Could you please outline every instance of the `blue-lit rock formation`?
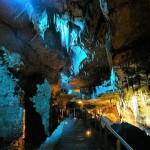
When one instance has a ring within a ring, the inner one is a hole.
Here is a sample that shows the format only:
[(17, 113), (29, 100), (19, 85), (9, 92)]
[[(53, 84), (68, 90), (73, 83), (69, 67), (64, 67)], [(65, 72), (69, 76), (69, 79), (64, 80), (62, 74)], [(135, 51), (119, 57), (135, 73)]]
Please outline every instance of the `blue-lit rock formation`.
[(51, 136), (47, 138), (45, 142), (41, 144), (43, 145), (40, 146), (40, 148), (38, 148), (38, 150), (49, 149), (51, 148), (60, 140), (64, 126), (66, 121), (65, 120), (60, 123), (60, 124), (51, 135)]
[(27, 11), (30, 21), (32, 21), (34, 25), (34, 28), (42, 38), (43, 40), (44, 38), (44, 33), (49, 26), (49, 24), (48, 17), (45, 9), (44, 11), (40, 13), (36, 10), (35, 9), (30, 2), (29, 3), (28, 1), (24, 4), (26, 8), (24, 9)]
[(0, 137), (4, 140), (9, 141), (18, 139), (22, 134), (22, 123), (23, 109), (21, 106), (20, 99), (20, 95), (22, 92), (22, 91), (19, 87), (18, 82), (19, 80), (13, 76), (9, 69), (15, 66), (20, 66), (18, 65), (23, 63), (20, 61), (20, 57), (18, 54), (14, 53), (10, 54), (4, 47), (1, 47), (0, 54)]
[(73, 65), (72, 67), (72, 71), (76, 76), (79, 72), (79, 68), (80, 64), (87, 56), (87, 54), (86, 54), (84, 49), (83, 49), (79, 46), (73, 46), (71, 47), (72, 49), (72, 53), (73, 51), (72, 57), (72, 61)]
[(107, 19), (108, 17), (108, 7), (107, 0), (99, 0), (100, 4), (100, 7), (103, 14)]
[(102, 94), (116, 91), (121, 92), (120, 90), (116, 85), (118, 81), (118, 79), (116, 75), (115, 74), (114, 69), (112, 69), (111, 73), (110, 80), (104, 81), (104, 83), (100, 86), (96, 86), (95, 89), (96, 87), (96, 92), (97, 93), (93, 92), (91, 97), (93, 97), (98, 96)]
[(57, 13), (55, 17), (54, 15), (54, 22), (56, 25), (56, 31), (58, 32), (59, 30), (61, 39), (62, 46), (66, 47), (67, 51), (69, 51), (69, 41), (70, 43), (69, 39), (70, 35), (69, 36), (70, 33), (68, 21), (69, 21), (69, 17), (68, 19), (69, 16), (64, 16), (64, 19), (62, 19)]
[(70, 80), (71, 79), (62, 73), (61, 74), (61, 89), (66, 93), (70, 92), (68, 91), (73, 89), (72, 88), (69, 84)]
[(55, 15), (54, 16), (54, 22), (56, 26), (56, 31), (59, 32), (60, 32), (61, 42), (63, 47), (64, 46), (67, 50), (68, 54), (71, 58), (72, 65), (71, 68), (71, 73), (75, 75), (77, 75), (79, 72), (79, 67), (81, 62), (86, 58), (87, 58), (87, 53), (86, 55), (87, 50), (83, 47), (85, 46), (80, 44), (82, 44), (81, 35), (82, 31), (83, 33), (84, 27), (84, 20), (79, 21), (77, 20), (72, 20), (68, 14), (64, 14), (62, 18), (57, 14)]
[(37, 85), (37, 91), (36, 95), (32, 98), (30, 98), (31, 100), (34, 104), (33, 106), (34, 106), (36, 110), (40, 115), (42, 119), (42, 123), (44, 126), (45, 131), (46, 135), (49, 135), (49, 123), (50, 115), (49, 117), (50, 109), (50, 102), (51, 92), (51, 88), (47, 80), (45, 80), (42, 85)]

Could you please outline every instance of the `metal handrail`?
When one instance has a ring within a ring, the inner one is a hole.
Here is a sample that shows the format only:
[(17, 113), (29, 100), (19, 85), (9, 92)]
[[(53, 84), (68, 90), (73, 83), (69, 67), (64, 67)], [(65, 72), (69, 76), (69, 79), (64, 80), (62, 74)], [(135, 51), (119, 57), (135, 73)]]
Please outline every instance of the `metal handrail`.
[(118, 135), (110, 125), (108, 122), (107, 120), (106, 122), (106, 119), (102, 117), (100, 120), (101, 120), (101, 122), (105, 123), (106, 126), (109, 131), (118, 139), (127, 150), (134, 150), (134, 149), (130, 147), (120, 135)]
[[(101, 117), (101, 119), (99, 120), (101, 123), (105, 123), (104, 124), (107, 128), (117, 139), (118, 140), (121, 142), (124, 147), (128, 150), (135, 150), (128, 144), (127, 144), (125, 140), (114, 130), (111, 126), (112, 123), (105, 117)], [(83, 108), (86, 110), (86, 108), (82, 107)]]

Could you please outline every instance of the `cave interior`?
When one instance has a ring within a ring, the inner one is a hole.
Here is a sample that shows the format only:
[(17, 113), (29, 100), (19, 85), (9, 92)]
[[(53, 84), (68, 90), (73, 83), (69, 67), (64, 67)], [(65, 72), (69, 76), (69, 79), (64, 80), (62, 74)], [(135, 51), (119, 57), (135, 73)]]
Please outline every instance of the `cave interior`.
[[(133, 145), (134, 149), (139, 150), (137, 144), (141, 142), (142, 146), (148, 146), (143, 150), (150, 149), (150, 145), (147, 145), (143, 142), (150, 143), (150, 46), (150, 21), (149, 17), (150, 11), (150, 0), (86, 0), (0, 0), (0, 147), (7, 146), (17, 150), (30, 150), (39, 147), (47, 137), (49, 137), (60, 124), (63, 118), (67, 117), (68, 109), (75, 108), (85, 108), (90, 116), (99, 118), (101, 116), (106, 117), (113, 123), (114, 129), (119, 132), (123, 132), (129, 126), (130, 130), (123, 134), (131, 133), (134, 129), (147, 134), (131, 134), (141, 141)], [(15, 149), (15, 145), (19, 147)]]

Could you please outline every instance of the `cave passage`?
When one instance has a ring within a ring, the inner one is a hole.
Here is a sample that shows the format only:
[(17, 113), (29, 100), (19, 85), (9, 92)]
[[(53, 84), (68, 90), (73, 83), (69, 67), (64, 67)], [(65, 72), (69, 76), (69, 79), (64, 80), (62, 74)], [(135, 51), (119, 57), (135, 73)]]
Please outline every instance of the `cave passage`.
[(0, 0), (0, 150), (42, 150), (51, 149), (58, 150), (77, 149), (82, 150), (86, 149), (103, 150), (122, 150), (126, 149), (143, 150), (150, 150), (150, 41), (150, 21), (149, 17), (150, 9), (150, 0), (112, 0), (9, 0)]

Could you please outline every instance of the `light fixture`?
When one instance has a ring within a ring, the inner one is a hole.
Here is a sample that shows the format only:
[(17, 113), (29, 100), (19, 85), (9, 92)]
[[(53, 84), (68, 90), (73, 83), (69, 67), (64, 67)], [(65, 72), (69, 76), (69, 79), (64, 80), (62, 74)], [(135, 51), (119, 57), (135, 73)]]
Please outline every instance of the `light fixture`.
[(89, 137), (91, 134), (91, 130), (87, 130), (86, 132), (86, 136)]
[(79, 99), (78, 104), (82, 104), (82, 101), (80, 100)]

